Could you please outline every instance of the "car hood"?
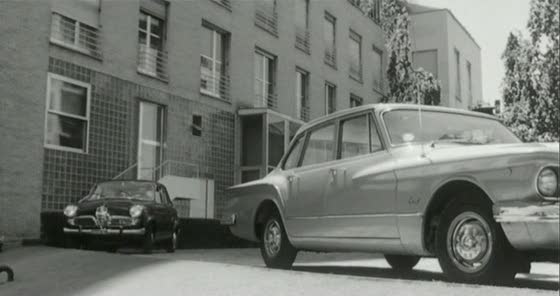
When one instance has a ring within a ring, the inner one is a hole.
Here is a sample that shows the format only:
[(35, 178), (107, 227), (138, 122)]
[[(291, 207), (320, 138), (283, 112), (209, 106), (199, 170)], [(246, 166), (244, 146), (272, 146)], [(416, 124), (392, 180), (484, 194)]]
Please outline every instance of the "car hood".
[(78, 210), (77, 215), (94, 215), (98, 207), (103, 206), (107, 207), (108, 211), (110, 215), (119, 215), (128, 216), (130, 207), (134, 205), (145, 205), (149, 202), (137, 200), (121, 199), (98, 199), (100, 200), (83, 201), (78, 204)]

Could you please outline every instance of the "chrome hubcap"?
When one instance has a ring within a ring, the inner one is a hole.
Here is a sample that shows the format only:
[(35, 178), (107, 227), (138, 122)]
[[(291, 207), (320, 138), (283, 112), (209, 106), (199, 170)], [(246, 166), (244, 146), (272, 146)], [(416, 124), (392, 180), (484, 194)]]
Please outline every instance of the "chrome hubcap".
[(266, 252), (269, 257), (275, 257), (279, 253), (281, 245), (281, 229), (278, 221), (274, 220), (267, 224), (264, 235), (264, 244)]
[(452, 222), (448, 231), (447, 238), (447, 251), (454, 264), (461, 270), (465, 272), (472, 273), (476, 272), (484, 268), (489, 261), (492, 250), (492, 238), (490, 228), (487, 222), (479, 215), (473, 212), (465, 212), (456, 217)]

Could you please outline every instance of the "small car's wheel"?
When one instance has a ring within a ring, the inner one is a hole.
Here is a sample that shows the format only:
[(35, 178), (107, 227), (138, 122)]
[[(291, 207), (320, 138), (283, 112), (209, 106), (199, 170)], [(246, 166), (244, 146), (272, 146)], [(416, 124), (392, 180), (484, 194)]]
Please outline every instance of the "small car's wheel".
[(151, 225), (147, 227), (146, 228), (144, 236), (142, 249), (144, 254), (151, 254), (153, 250), (155, 243), (155, 234), (154, 227)]
[(172, 236), (166, 243), (166, 251), (169, 253), (174, 253), (177, 248), (178, 242), (179, 233), (179, 229), (174, 230)]
[(497, 281), (502, 282), (511, 280), (515, 275), (516, 270), (508, 267), (507, 259), (511, 251), (511, 247), (508, 243), (501, 228), (493, 219), (490, 207), (477, 204), (456, 201), (447, 206), (442, 214), (440, 224), (436, 233), (436, 253), (443, 272), (453, 281), (468, 282), (488, 282)]
[(395, 255), (384, 255), (385, 259), (394, 270), (401, 271), (403, 272), (412, 270), (417, 264), (420, 260), (421, 257), (417, 256)]
[(291, 244), (288, 239), (283, 225), (281, 219), (278, 214), (273, 214), (267, 219), (263, 229), (260, 250), (261, 250), (261, 254), (267, 267), (285, 269), (287, 269), (291, 267), (297, 255), (297, 251)]

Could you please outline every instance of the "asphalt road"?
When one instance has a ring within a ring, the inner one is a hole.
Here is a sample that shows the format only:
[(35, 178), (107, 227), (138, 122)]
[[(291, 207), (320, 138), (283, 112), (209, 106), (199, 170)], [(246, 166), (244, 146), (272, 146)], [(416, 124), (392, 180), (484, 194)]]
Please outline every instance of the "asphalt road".
[(0, 254), (0, 264), (10, 264), (16, 273), (16, 281), (7, 283), (4, 274), (0, 275), (0, 296), (21, 295), (27, 296), (70, 295), (269, 295), (389, 295), (393, 296), (404, 295), (486, 295), (499, 296), (558, 295), (559, 283), (558, 264), (533, 263), (531, 275), (519, 275), (511, 287), (468, 285), (445, 282), (435, 259), (423, 259), (411, 274), (399, 274), (392, 271), (381, 257), (369, 254), (327, 254), (299, 253), (293, 270), (272, 270), (264, 267), (258, 249), (201, 250), (181, 250), (173, 254), (161, 253), (142, 255), (133, 250), (121, 250), (115, 254), (98, 251), (71, 250), (43, 247), (26, 247), (7, 250)]

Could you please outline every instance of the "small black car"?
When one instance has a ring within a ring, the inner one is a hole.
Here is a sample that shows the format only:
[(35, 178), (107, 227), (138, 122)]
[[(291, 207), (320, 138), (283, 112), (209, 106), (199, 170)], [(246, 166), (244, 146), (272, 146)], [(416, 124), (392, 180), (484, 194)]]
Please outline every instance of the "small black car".
[(93, 239), (98, 239), (115, 247), (124, 244), (139, 243), (145, 253), (150, 253), (155, 246), (162, 246), (169, 252), (174, 252), (177, 246), (178, 232), (178, 216), (166, 189), (164, 185), (152, 181), (130, 180), (116, 180), (96, 184), (91, 190), (89, 194), (76, 204), (68, 205), (63, 211), (67, 219), (64, 231), (68, 244), (75, 246), (86, 246)]

